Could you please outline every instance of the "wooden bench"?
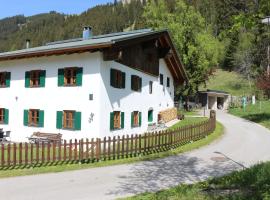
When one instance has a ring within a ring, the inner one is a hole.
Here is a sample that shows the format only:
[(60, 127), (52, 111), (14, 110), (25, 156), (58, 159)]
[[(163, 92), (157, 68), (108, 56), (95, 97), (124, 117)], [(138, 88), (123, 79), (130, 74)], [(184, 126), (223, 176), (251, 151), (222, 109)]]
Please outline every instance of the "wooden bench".
[(29, 139), (29, 142), (34, 143), (47, 142), (45, 143), (61, 142), (62, 140), (62, 134), (58, 133), (59, 134), (51, 133), (46, 133), (38, 132), (34, 132), (31, 137), (27, 138)]

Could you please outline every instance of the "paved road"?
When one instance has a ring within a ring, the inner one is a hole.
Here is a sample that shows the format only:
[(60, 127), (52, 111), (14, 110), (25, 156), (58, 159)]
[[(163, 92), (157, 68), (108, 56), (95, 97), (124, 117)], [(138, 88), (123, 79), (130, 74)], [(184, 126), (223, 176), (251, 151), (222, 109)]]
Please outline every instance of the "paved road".
[(76, 171), (21, 177), (9, 178), (0, 180), (0, 199), (11, 200), (50, 200), (54, 199), (77, 200), (100, 199), (113, 199), (120, 197), (127, 196), (147, 191), (156, 191), (165, 188), (174, 186), (180, 183), (190, 183), (206, 179), (210, 177), (222, 175), (231, 171), (241, 169), (262, 161), (270, 160), (270, 131), (257, 124), (223, 113), (218, 113), (218, 120), (223, 123), (226, 128), (226, 133), (222, 138), (212, 144), (197, 150), (183, 154), (153, 161), (149, 161), (133, 164), (82, 170)]

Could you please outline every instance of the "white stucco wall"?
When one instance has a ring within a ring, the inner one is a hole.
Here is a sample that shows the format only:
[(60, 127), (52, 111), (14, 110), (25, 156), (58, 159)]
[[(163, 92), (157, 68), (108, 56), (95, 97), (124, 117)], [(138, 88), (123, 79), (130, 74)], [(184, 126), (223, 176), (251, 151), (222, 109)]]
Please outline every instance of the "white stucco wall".
[[(11, 130), (11, 141), (26, 141), (28, 136), (37, 131), (53, 133), (62, 133), (64, 139), (89, 137), (89, 138), (98, 136), (100, 126), (99, 125), (100, 118), (99, 113), (100, 92), (99, 87), (100, 81), (100, 64), (99, 53), (86, 53), (82, 54), (77, 54), (58, 56), (44, 57), (28, 59), (12, 61), (0, 62), (0, 71), (7, 71), (11, 72), (11, 81), (10, 88), (0, 88), (0, 107), (9, 109), (9, 125), (0, 125), (4, 130)], [(82, 112), (81, 131), (60, 130), (56, 129), (56, 111), (60, 111), (63, 110), (74, 110)], [(57, 83), (58, 77), (58, 68), (73, 67), (83, 67), (83, 82), (81, 87), (58, 87)], [(40, 109), (45, 111), (44, 118), (44, 128), (34, 127), (27, 127), (23, 125), (23, 113), (24, 109)], [(46, 70), (46, 83), (45, 88), (25, 88), (25, 71), (36, 70), (39, 69)], [(89, 123), (89, 117), (91, 113), (94, 113), (93, 122)], [(89, 102), (89, 95), (90, 93), (94, 94), (94, 100)]]
[[(141, 133), (147, 131), (148, 121), (148, 111), (151, 107), (154, 111), (153, 116), (153, 122), (157, 122), (157, 116), (159, 111), (175, 106), (173, 101), (174, 93), (173, 79), (164, 61), (160, 59), (160, 73), (164, 75), (163, 86), (159, 84), (159, 77), (152, 76), (122, 65), (113, 61), (108, 62), (104, 62), (100, 52), (95, 53), (89, 53), (44, 57), (0, 62), (0, 72), (6, 71), (11, 72), (11, 82), (9, 88), (0, 88), (0, 107), (9, 109), (9, 125), (0, 125), (5, 131), (11, 130), (11, 141), (27, 141), (29, 136), (36, 131), (51, 133), (61, 133), (64, 139), (70, 139), (91, 138), (124, 134)], [(75, 110), (81, 112), (81, 131), (75, 131), (56, 129), (56, 112), (64, 110)], [(58, 68), (73, 67), (79, 67), (83, 67), (83, 75), (82, 86), (76, 87), (58, 87)], [(23, 126), (23, 111), (26, 109), (37, 109), (44, 110), (44, 128)], [(46, 70), (46, 83), (44, 88), (25, 88), (25, 71), (38, 70)], [(126, 89), (117, 89), (110, 86), (110, 71), (111, 67), (126, 72)], [(110, 112), (118, 110), (125, 113), (125, 128), (122, 130), (110, 131)], [(138, 128), (131, 128), (131, 112), (138, 111), (142, 112), (142, 126)], [(131, 75), (139, 75), (142, 79), (142, 92), (135, 92), (131, 90)], [(149, 95), (149, 81), (153, 81), (153, 93)], [(166, 88), (166, 80), (170, 76), (170, 87)], [(93, 101), (89, 101), (89, 94), (93, 94)], [(93, 121), (88, 120), (92, 114), (94, 114)]]
[[(174, 106), (174, 93), (173, 78), (164, 61), (161, 58), (160, 63), (160, 73), (163, 74), (163, 87), (159, 82), (159, 77), (149, 75), (139, 71), (123, 65), (113, 61), (106, 62), (102, 62), (101, 69), (101, 74), (103, 79), (101, 87), (101, 106), (100, 110), (101, 116), (100, 123), (101, 136), (110, 135), (110, 136), (126, 134), (131, 134), (142, 133), (146, 131), (148, 126), (148, 111), (151, 107), (153, 110), (153, 123), (157, 123), (157, 116), (160, 111)], [(125, 89), (114, 88), (110, 86), (110, 68), (118, 69), (126, 73), (126, 82)], [(125, 113), (125, 124), (124, 129), (118, 130), (110, 131), (110, 111), (120, 111)], [(131, 128), (131, 112), (136, 111), (142, 112), (142, 127)], [(142, 92), (135, 92), (131, 90), (131, 75), (136, 75), (142, 78)], [(153, 81), (153, 90), (152, 94), (149, 94), (149, 81)], [(171, 78), (170, 79), (170, 88), (166, 87), (167, 77)]]

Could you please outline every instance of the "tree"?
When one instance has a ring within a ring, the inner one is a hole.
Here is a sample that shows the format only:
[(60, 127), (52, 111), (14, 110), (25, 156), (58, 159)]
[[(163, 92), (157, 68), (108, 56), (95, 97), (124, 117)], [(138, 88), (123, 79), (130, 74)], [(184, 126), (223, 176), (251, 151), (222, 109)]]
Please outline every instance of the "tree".
[(218, 66), (219, 60), (221, 59), (222, 45), (215, 37), (211, 35), (211, 31), (206, 27), (204, 18), (192, 6), (188, 5), (182, 0), (175, 0), (175, 5), (173, 9), (166, 4), (166, 2), (161, 0), (155, 0), (148, 3), (145, 9), (144, 18), (148, 26), (158, 30), (161, 29), (168, 29), (172, 36), (175, 45), (180, 54), (186, 69), (190, 81), (183, 87), (179, 86), (176, 91), (178, 96), (183, 95), (187, 97), (186, 100), (188, 101), (189, 97), (197, 92), (200, 85), (205, 84), (213, 68)]

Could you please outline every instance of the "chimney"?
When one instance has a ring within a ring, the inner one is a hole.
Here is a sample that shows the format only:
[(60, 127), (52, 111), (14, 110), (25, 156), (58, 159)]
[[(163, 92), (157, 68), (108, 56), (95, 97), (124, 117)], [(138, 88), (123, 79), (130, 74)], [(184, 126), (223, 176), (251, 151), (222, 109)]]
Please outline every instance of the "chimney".
[(91, 38), (92, 36), (92, 28), (89, 26), (85, 27), (84, 26), (83, 33), (83, 40), (87, 40)]
[(26, 39), (26, 49), (30, 48), (30, 40), (28, 39)]

